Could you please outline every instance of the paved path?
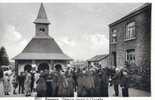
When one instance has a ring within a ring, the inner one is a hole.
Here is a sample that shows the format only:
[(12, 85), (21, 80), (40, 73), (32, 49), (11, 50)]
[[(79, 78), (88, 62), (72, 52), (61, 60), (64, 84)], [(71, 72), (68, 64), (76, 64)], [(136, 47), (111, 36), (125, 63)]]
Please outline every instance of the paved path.
[[(151, 96), (151, 93), (141, 90), (132, 88), (129, 88), (129, 96), (132, 97), (147, 97)], [(109, 87), (109, 96), (112, 97), (113, 97), (114, 91), (114, 87), (112, 86), (113, 87)], [(119, 96), (123, 96), (121, 95), (122, 93), (121, 92), (121, 88), (119, 86)]]
[[(136, 89), (130, 88), (129, 91), (129, 96), (132, 97), (149, 97), (151, 94), (148, 92)], [(25, 95), (23, 94), (15, 94), (17, 95), (10, 94), (12, 95), (4, 96), (0, 96), (1, 97), (25, 97)], [(109, 88), (109, 96), (112, 97), (113, 97), (114, 92), (113, 87), (114, 86), (110, 87)], [(121, 88), (120, 87), (119, 92), (120, 90), (119, 97), (123, 96), (121, 94)], [(76, 93), (75, 92), (75, 94), (76, 94)]]
[[(131, 88), (129, 90), (129, 96), (132, 97), (147, 97), (151, 96), (151, 93), (137, 89)], [(11, 91), (11, 95), (5, 95), (7, 96), (3, 95), (0, 95), (0, 97), (25, 97), (25, 95), (23, 94), (19, 94), (13, 95), (13, 93), (12, 95), (13, 91)], [(111, 87), (109, 87), (109, 96), (112, 97), (113, 97), (114, 91), (113, 86)], [(119, 86), (119, 92), (120, 90), (119, 96), (123, 96), (121, 94), (121, 89)], [(32, 93), (32, 96), (36, 95), (34, 94), (36, 93)], [(4, 90), (2, 89), (0, 89), (0, 90)], [(12, 87), (12, 86), (11, 85), (11, 87)], [(17, 89), (18, 91), (18, 88)]]

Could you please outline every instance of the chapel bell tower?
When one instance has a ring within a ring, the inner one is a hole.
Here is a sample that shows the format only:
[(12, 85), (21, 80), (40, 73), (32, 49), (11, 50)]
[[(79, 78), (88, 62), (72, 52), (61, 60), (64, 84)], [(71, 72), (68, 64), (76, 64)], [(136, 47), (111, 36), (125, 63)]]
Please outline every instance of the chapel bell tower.
[(45, 10), (44, 5), (43, 7), (43, 3), (41, 3), (39, 10), (38, 15), (34, 22), (33, 22), (35, 25), (35, 36), (38, 37), (45, 37), (49, 36), (48, 31), (49, 31), (49, 27), (48, 27), (50, 23), (48, 20)]

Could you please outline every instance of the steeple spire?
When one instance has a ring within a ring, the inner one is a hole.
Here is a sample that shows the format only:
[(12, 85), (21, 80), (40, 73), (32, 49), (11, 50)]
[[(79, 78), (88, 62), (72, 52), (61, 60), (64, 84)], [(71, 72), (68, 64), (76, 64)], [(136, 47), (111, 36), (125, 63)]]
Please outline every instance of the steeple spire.
[(38, 15), (34, 22), (35, 26), (35, 31), (36, 37), (49, 37), (48, 30), (49, 32), (49, 27), (48, 27), (50, 23), (48, 20), (45, 10), (44, 5), (43, 7), (43, 3), (41, 3), (39, 10)]
[(43, 3), (41, 3), (39, 10), (38, 15), (34, 22), (36, 25), (37, 23), (44, 24), (50, 24), (50, 22), (48, 20), (45, 9), (43, 5)]

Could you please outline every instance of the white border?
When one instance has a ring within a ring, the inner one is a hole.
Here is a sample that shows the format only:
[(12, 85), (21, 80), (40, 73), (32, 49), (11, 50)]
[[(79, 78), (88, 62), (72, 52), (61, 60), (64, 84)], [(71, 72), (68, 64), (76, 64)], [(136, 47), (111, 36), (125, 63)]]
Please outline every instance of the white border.
[[(155, 82), (154, 77), (155, 79), (155, 73), (152, 71), (155, 71), (155, 60), (154, 62), (155, 58), (154, 59), (155, 55), (155, 43), (154, 45), (155, 41), (155, 33), (154, 35), (155, 27), (155, 19), (154, 21), (155, 15), (155, 11), (154, 11), (155, 9), (154, 4), (155, 0), (154, 1), (152, 0), (0, 0), (0, 3), (19, 3), (17, 2), (24, 3), (29, 3), (44, 2), (48, 3), (46, 2), (53, 3), (51, 2), (60, 3), (138, 3), (143, 2), (141, 3), (147, 2), (151, 2), (152, 4), (152, 30), (151, 39), (152, 37), (151, 42), (151, 70), (151, 87), (152, 91), (151, 93), (151, 97), (129, 97), (125, 98), (121, 97), (110, 97), (106, 98), (98, 99), (97, 100), (121, 100), (119, 99), (128, 100), (155, 100), (155, 91), (154, 93), (155, 86)], [(0, 97), (0, 100), (22, 100), (20, 99), (25, 100), (41, 100), (33, 97)], [(64, 100), (63, 98), (59, 98), (59, 100)], [(89, 99), (88, 97), (88, 100), (95, 100), (97, 99)], [(42, 100), (45, 100), (45, 98), (42, 98)], [(76, 98), (74, 99), (76, 100)]]
[(24, 2), (22, 3), (27, 2), (54, 2), (63, 3), (61, 2), (66, 3), (74, 3), (72, 2), (77, 3), (102, 3), (100, 2), (104, 3), (108, 2), (109, 3), (117, 3), (115, 2), (120, 3), (130, 3), (128, 2), (132, 3), (136, 3), (137, 1), (137, 3), (144, 2), (151, 2), (154, 0), (0, 0), (0, 2), (6, 3), (7, 2), (11, 2), (9, 3), (13, 2), (11, 3), (16, 2), (22, 2), (20, 3)]

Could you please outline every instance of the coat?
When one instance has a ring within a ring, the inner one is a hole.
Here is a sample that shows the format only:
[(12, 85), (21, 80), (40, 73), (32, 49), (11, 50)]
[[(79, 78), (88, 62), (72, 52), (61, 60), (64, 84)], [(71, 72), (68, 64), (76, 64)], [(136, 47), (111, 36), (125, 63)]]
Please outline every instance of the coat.
[(122, 87), (122, 96), (127, 97), (129, 96), (128, 90), (129, 86), (129, 82), (128, 75), (124, 76), (126, 75), (122, 75), (121, 78), (121, 82), (120, 86)]
[(45, 79), (42, 77), (40, 77), (37, 82), (37, 88), (36, 86), (37, 95), (40, 97), (45, 97), (46, 95), (47, 87)]
[(83, 97), (89, 96), (88, 95), (88, 90), (91, 86), (91, 83), (88, 82), (90, 82), (86, 73), (81, 73), (78, 77), (77, 81), (78, 83), (78, 89), (77, 87), (78, 96)]
[(67, 91), (68, 83), (65, 77), (65, 76), (60, 74), (59, 78), (58, 79), (58, 83), (57, 81), (58, 85), (58, 94), (56, 94), (60, 97), (63, 97), (67, 95)]
[(107, 70), (105, 68), (102, 72), (102, 77), (101, 78), (102, 80), (101, 81), (100, 94), (101, 97), (108, 97), (108, 87), (109, 79), (107, 74)]
[(115, 73), (113, 77), (112, 78), (112, 84), (117, 85), (121, 84), (120, 83), (121, 78), (120, 80), (121, 77), (121, 73)]
[(47, 87), (46, 94), (47, 97), (52, 97), (53, 95), (53, 80), (51, 79), (47, 79), (46, 82)]
[(56, 97), (57, 95), (58, 87), (58, 83), (57, 85), (58, 78), (55, 74), (55, 73), (52, 74), (53, 78), (52, 77), (53, 81), (52, 86), (53, 89), (52, 96)]
[(86, 88), (91, 89), (91, 88), (95, 88), (94, 76), (93, 75), (91, 72), (88, 72), (86, 76), (85, 83), (86, 81)]
[(78, 86), (77, 89), (77, 93), (79, 97), (86, 97), (87, 95), (88, 94), (85, 86), (86, 86), (85, 83), (85, 79), (84, 81), (85, 77), (84, 74), (81, 73), (81, 75), (80, 73), (77, 79)]
[(67, 80), (68, 85), (67, 88), (67, 95), (66, 96), (70, 97), (74, 96), (74, 81), (72, 77), (68, 77), (66, 78)]

